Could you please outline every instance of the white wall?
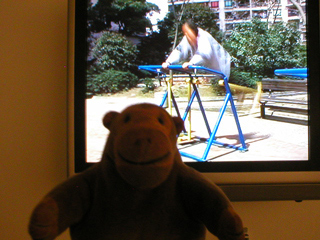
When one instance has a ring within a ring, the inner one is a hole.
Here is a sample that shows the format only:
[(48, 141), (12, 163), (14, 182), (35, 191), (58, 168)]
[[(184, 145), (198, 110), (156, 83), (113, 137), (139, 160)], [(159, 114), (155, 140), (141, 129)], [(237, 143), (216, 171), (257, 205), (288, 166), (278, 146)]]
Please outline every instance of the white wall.
[[(17, 1), (1, 0), (0, 5), (0, 26), (1, 32), (0, 45), (0, 170), (0, 239), (15, 240), (28, 239), (27, 228), (28, 219), (33, 208), (43, 195), (54, 186), (65, 179), (67, 175), (67, 32), (67, 20), (68, 0), (37, 0)], [(235, 207), (243, 218), (245, 224), (249, 229), (250, 240), (268, 240), (272, 239), (283, 240), (293, 239), (306, 240), (318, 240), (320, 235), (320, 201), (307, 201), (302, 203), (288, 202), (253, 202), (235, 203)], [(58, 240), (68, 240), (69, 236), (65, 234)]]

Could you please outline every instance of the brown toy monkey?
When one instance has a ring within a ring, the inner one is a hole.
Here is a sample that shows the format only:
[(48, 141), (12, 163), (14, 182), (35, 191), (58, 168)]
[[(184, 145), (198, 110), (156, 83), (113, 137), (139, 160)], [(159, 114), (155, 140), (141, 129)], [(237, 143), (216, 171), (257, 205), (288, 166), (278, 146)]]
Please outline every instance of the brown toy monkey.
[(120, 113), (110, 112), (105, 115), (103, 122), (110, 132), (101, 161), (89, 169), (72, 177), (52, 190), (36, 207), (31, 217), (29, 229), (32, 239), (43, 240), (54, 239), (69, 227), (72, 240), (190, 240), (205, 239), (205, 228), (222, 240), (244, 240), (243, 228), (241, 220), (222, 191), (215, 185), (204, 178), (202, 174), (185, 165), (182, 161), (176, 145), (177, 136), (183, 128), (183, 121), (177, 117), (171, 117), (163, 108), (150, 104), (137, 104), (129, 107)]

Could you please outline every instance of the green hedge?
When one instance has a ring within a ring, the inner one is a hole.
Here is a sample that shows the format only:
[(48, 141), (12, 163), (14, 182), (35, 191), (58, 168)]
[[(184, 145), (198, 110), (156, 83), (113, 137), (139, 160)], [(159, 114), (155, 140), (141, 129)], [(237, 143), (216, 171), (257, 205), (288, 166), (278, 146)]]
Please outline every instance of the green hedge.
[(87, 90), (88, 92), (97, 93), (114, 93), (129, 89), (136, 86), (138, 84), (139, 80), (137, 76), (130, 72), (127, 72), (115, 70), (108, 70), (100, 74), (91, 76), (88, 80), (87, 85)]

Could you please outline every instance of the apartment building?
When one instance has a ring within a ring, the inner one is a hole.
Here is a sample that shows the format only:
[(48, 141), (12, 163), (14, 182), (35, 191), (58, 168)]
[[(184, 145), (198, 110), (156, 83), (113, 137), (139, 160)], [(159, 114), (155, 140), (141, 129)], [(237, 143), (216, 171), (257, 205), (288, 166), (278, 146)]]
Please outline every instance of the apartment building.
[(203, 4), (209, 7), (218, 14), (219, 17), (218, 24), (221, 30), (227, 34), (230, 34), (236, 24), (248, 22), (254, 17), (258, 17), (262, 20), (271, 24), (281, 21), (295, 23), (297, 28), (301, 30), (301, 38), (304, 43), (306, 40), (306, 28), (305, 24), (306, 4), (306, 0), (293, 0), (295, 1), (287, 0), (209, 0), (205, 1), (201, 0), (174, 0), (172, 5), (172, 0), (168, 0), (169, 10), (173, 5), (177, 5), (185, 3), (194, 4)]

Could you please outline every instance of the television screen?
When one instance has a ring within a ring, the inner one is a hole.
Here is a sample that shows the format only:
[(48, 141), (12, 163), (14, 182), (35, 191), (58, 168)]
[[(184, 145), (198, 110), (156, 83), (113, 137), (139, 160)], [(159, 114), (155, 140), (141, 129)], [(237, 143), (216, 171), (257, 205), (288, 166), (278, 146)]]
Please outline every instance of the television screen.
[[(307, 199), (319, 198), (319, 175), (320, 163), (318, 159), (319, 137), (319, 60), (319, 1), (268, 0), (242, 1), (138, 1), (104, 1), (100, 0), (84, 1), (78, 0), (74, 3), (71, 23), (74, 27), (74, 32), (71, 53), (74, 64), (71, 89), (72, 117), (73, 161), (74, 172), (80, 172), (100, 160), (108, 133), (102, 122), (103, 115), (109, 111), (119, 111), (135, 103), (148, 102), (163, 106), (171, 115), (179, 115), (184, 120), (185, 128), (178, 138), (178, 147), (186, 164), (204, 173), (233, 194), (233, 199), (245, 199), (235, 187), (240, 186), (254, 195), (252, 185), (278, 186), (278, 190), (301, 187), (305, 190), (298, 196), (288, 196), (294, 199), (302, 198)], [(184, 68), (183, 63), (189, 61), (194, 53), (190, 51), (191, 55), (172, 64), (166, 69), (161, 66), (175, 50), (183, 54), (183, 23), (190, 19), (201, 29), (197, 38), (199, 43), (202, 30), (214, 38), (213, 51), (219, 52), (217, 68), (204, 65), (202, 61)], [(231, 67), (229, 72), (224, 70), (220, 63)], [(267, 193), (270, 198), (278, 198)]]

